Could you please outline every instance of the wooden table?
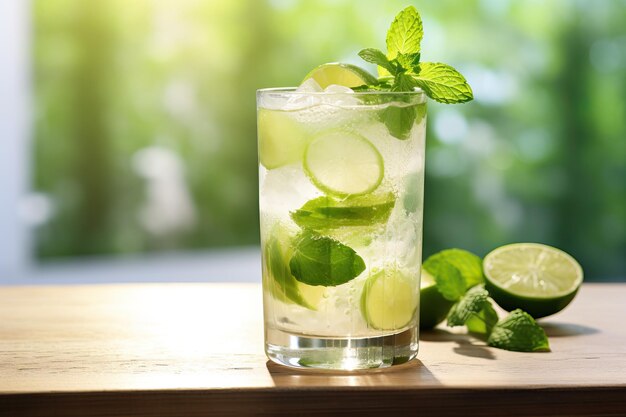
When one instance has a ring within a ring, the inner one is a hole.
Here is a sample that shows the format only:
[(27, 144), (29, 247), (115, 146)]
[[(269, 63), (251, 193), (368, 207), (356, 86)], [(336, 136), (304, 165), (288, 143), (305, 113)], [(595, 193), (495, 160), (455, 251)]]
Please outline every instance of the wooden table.
[(534, 415), (626, 415), (626, 284), (585, 284), (570, 308), (542, 322), (550, 338), (552, 353), (518, 353), (494, 349), (467, 335), (443, 329), (422, 333), (419, 360), (392, 370), (351, 374), (306, 372), (288, 369), (268, 362), (263, 353), (261, 291), (258, 284), (157, 284), (123, 285), (116, 285), (0, 288), (0, 416), (93, 416), (318, 415), (332, 411), (346, 416), (461, 415), (509, 416)]

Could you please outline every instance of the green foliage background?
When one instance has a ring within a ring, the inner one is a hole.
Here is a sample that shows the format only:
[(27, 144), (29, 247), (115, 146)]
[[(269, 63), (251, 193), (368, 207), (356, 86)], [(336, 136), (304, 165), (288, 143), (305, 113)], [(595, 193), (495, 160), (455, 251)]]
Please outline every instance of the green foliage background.
[[(211, 1), (191, 0), (112, 0), (93, 2), (74, 0), (37, 0), (33, 2), (35, 106), (34, 188), (50, 196), (54, 214), (38, 229), (36, 245), (38, 259), (258, 244), (255, 89), (265, 87), (297, 85), (309, 70), (323, 62), (341, 61), (362, 64), (355, 53), (366, 46), (384, 49), (385, 32), (394, 15), (408, 2), (256, 0)], [(481, 255), (502, 244), (518, 241), (537, 241), (561, 247), (579, 259), (589, 280), (626, 278), (626, 103), (626, 1), (475, 1), (413, 1), (424, 21), (423, 60), (449, 63), (465, 74), (475, 90), (475, 102), (452, 107), (430, 102), (425, 199), (425, 256), (447, 247), (462, 247)], [(133, 168), (133, 154), (155, 145), (182, 158), (186, 182), (196, 214), (193, 227), (157, 236), (142, 225), (140, 208), (146, 196), (146, 183)], [(183, 105), (172, 105), (172, 93), (183, 91)]]

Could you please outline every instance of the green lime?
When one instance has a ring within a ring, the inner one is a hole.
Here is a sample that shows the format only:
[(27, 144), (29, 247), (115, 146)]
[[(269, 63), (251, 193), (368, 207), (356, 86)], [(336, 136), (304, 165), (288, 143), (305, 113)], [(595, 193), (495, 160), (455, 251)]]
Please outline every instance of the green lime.
[(483, 265), (486, 281), (486, 287), (493, 299), (503, 308), (508, 311), (519, 308), (529, 313), (535, 318), (544, 317), (556, 313), (566, 307), (575, 296), (583, 280), (583, 272), (581, 267), (575, 259), (568, 254), (558, 249), (546, 245), (535, 243), (518, 243), (500, 247), (491, 252), (484, 258)]
[(372, 85), (377, 83), (377, 79), (367, 71), (354, 65), (338, 63), (328, 63), (319, 66), (314, 69), (307, 75), (303, 81), (312, 78), (324, 89), (330, 85), (338, 85), (348, 87), (357, 87), (363, 85)]
[(361, 311), (368, 324), (375, 329), (388, 330), (400, 329), (408, 325), (414, 317), (418, 302), (417, 290), (415, 280), (396, 270), (383, 270), (367, 278), (364, 285), (361, 300)]
[(445, 319), (450, 309), (454, 303), (444, 298), (437, 288), (436, 283), (432, 275), (422, 268), (421, 274), (420, 291), (420, 319), (419, 317), (420, 328), (425, 329), (433, 328)]
[(302, 126), (290, 116), (289, 112), (260, 108), (258, 112), (258, 126), (259, 156), (260, 162), (266, 169), (272, 169), (301, 161), (306, 145), (307, 136)]
[(323, 133), (312, 139), (305, 151), (304, 158), (304, 170), (314, 184), (321, 190), (329, 194), (342, 197), (352, 195), (360, 195), (370, 193), (378, 187), (383, 179), (384, 171), (383, 158), (373, 144), (363, 137), (353, 133), (339, 130), (331, 130)]

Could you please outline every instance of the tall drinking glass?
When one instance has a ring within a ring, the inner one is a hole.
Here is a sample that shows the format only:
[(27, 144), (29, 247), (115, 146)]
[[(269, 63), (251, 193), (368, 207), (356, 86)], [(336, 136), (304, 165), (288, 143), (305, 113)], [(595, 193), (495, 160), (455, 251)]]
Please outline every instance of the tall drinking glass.
[(385, 367), (405, 362), (417, 356), (420, 273), (421, 266), (426, 100), (424, 92), (304, 92), (288, 89), (261, 89), (257, 93), (261, 236), (265, 334), (265, 350), (271, 361), (290, 366), (349, 370)]

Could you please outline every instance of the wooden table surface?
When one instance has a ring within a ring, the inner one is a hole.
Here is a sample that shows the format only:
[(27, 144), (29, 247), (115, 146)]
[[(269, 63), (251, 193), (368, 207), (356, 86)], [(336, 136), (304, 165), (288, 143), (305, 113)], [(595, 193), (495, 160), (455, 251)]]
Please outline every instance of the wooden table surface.
[(390, 370), (359, 373), (334, 373), (291, 370), (268, 362), (263, 352), (261, 292), (258, 284), (118, 284), (114, 285), (0, 288), (0, 416), (92, 416), (319, 415), (329, 412), (358, 416), (371, 415), (476, 415), (496, 416), (545, 415), (597, 415), (626, 416), (626, 284), (585, 284), (569, 308), (541, 322), (550, 337), (551, 353), (516, 353), (491, 348), (470, 336), (443, 328), (421, 334), (419, 360)]

